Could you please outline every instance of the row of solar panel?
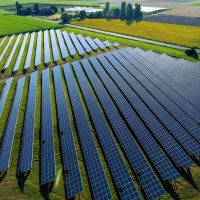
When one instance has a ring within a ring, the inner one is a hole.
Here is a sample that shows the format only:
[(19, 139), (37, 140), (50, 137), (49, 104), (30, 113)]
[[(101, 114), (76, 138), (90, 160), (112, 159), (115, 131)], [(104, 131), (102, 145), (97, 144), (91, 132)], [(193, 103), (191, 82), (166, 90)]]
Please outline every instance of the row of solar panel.
[[(187, 101), (173, 89), (173, 99), (171, 95), (170, 87), (163, 82), (161, 78), (152, 72), (153, 65), (144, 57), (140, 51), (129, 48), (125, 48), (102, 55), (95, 56), (81, 60), (82, 67), (78, 61), (72, 62), (72, 70), (68, 63), (63, 66), (64, 74), (71, 102), (81, 146), (94, 198), (97, 199), (110, 199), (111, 195), (109, 187), (98, 155), (96, 144), (85, 114), (82, 105), (73, 74), (74, 71), (90, 115), (101, 147), (108, 165), (115, 184), (121, 199), (139, 199), (140, 196), (137, 191), (129, 173), (120, 155), (113, 139), (110, 134), (110, 130), (101, 112), (88, 83), (88, 79), (100, 103), (121, 147), (137, 177), (138, 182), (141, 186), (147, 199), (155, 199), (161, 196), (164, 191), (155, 174), (154, 171), (165, 181), (174, 182), (180, 175), (176, 168), (188, 168), (193, 162), (192, 157), (200, 155), (200, 140), (199, 136), (200, 128), (197, 124), (191, 112), (198, 113), (198, 109), (187, 102)], [(59, 67), (55, 67), (53, 70), (56, 101), (59, 123), (64, 170), (68, 197), (72, 197), (83, 190), (74, 142), (71, 132), (64, 92)], [(41, 173), (41, 185), (52, 181), (55, 177), (55, 170), (53, 138), (51, 112), (51, 105), (49, 79), (49, 70), (47, 69), (42, 72), (42, 116)], [(31, 75), (26, 115), (24, 126), (20, 160), (20, 172), (31, 170), (34, 115), (37, 72)], [(7, 126), (11, 126), (12, 129), (6, 127), (0, 153), (0, 157), (1, 161), (0, 170), (4, 170), (8, 168), (17, 117), (24, 80), (22, 77), (18, 82), (15, 98), (11, 109)], [(1, 93), (0, 100), (0, 106), (3, 108), (12, 80), (11, 78), (6, 83)], [(28, 156), (24, 159), (23, 151), (28, 151)], [(29, 125), (30, 131), (25, 130)], [(189, 113), (188, 107), (192, 108)]]
[[(99, 48), (102, 50), (108, 47), (110, 49), (111, 45), (109, 41), (102, 42), (97, 38), (93, 40), (89, 37), (84, 38), (81, 34), (77, 35), (77, 36), (73, 33), (68, 34), (66, 31), (62, 33), (58, 28), (55, 32), (52, 28), (50, 31), (50, 39), (49, 36), (49, 30), (44, 31), (44, 36), (41, 31), (37, 33), (37, 38), (35, 54), (34, 66), (36, 67), (42, 63), (41, 59), (42, 59), (41, 53), (42, 51), (42, 38), (44, 37), (44, 63), (48, 65), (51, 61), (51, 48), (53, 53), (53, 61), (56, 62), (62, 58), (63, 59), (67, 58), (70, 54), (70, 56), (74, 56), (77, 50), (79, 55), (82, 56), (86, 53), (84, 52), (90, 53), (97, 50)], [(23, 39), (18, 55), (13, 68), (12, 72), (15, 72), (19, 70), (22, 60), (22, 59), (29, 35), (27, 32), (23, 37), (22, 34), (18, 35), (16, 40), (10, 52), (7, 60), (2, 69), (3, 72), (10, 66), (11, 62), (22, 37)], [(30, 38), (28, 48), (24, 65), (24, 71), (31, 67), (32, 58), (34, 53), (34, 49), (33, 47), (35, 39), (35, 32), (32, 32)], [(8, 41), (0, 56), (0, 62), (4, 58), (7, 51), (15, 37), (13, 34)], [(8, 37), (4, 37), (0, 43), (0, 47), (3, 45), (7, 38)], [(49, 40), (51, 41), (51, 47), (50, 49)], [(113, 45), (117, 47), (119, 45)], [(58, 45), (56, 44), (58, 40)], [(69, 49), (69, 54), (68, 53)], [(68, 50), (67, 49), (68, 46)]]

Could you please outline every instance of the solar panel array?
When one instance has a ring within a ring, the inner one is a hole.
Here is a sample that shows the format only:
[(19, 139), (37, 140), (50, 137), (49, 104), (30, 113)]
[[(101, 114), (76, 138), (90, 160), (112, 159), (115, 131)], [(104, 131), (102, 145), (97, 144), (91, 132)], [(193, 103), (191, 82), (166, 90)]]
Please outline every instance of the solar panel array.
[(3, 171), (8, 169), (9, 167), (10, 159), (13, 143), (15, 132), (15, 130), (17, 122), (18, 114), (20, 106), (24, 84), (25, 78), (23, 77), (19, 79), (15, 92), (14, 100), (13, 100), (6, 126), (4, 133), (2, 142), (0, 150), (0, 171)]
[(102, 50), (104, 50), (106, 47), (104, 43), (98, 38), (95, 38), (94, 41), (98, 47)]
[(51, 29), (50, 32), (51, 46), (52, 46), (53, 58), (54, 62), (55, 62), (59, 60), (60, 60), (60, 56), (59, 51), (56, 40), (55, 32), (54, 29)]
[(80, 33), (78, 36), (77, 34), (77, 37), (79, 40), (81, 44), (87, 53), (90, 53), (92, 50), (90, 46), (88, 44), (84, 38)]
[[(165, 55), (159, 55), (149, 51), (145, 52), (137, 48), (123, 48), (62, 65), (63, 67), (57, 66), (52, 69), (46, 69), (41, 72), (41, 91), (37, 92), (38, 85), (38, 71), (31, 73), (26, 97), (23, 94), (23, 107), (25, 111), (20, 143), (14, 140), (16, 126), (18, 122), (18, 115), (25, 81), (25, 77), (18, 78), (17, 84), (11, 77), (5, 81), (0, 93), (0, 117), (7, 113), (7, 118), (4, 123), (5, 127), (1, 138), (0, 155), (0, 171), (8, 171), (12, 150), (16, 144), (20, 147), (18, 169), (18, 173), (24, 173), (32, 169), (34, 147), (39, 142), (40, 185), (45, 185), (56, 180), (56, 186), (60, 179), (60, 175), (63, 174), (66, 198), (71, 199), (85, 192), (85, 184), (89, 184), (91, 199), (109, 199), (116, 198), (112, 195), (116, 193), (118, 199), (159, 199), (165, 192), (165, 182), (173, 183), (183, 174), (181, 169), (189, 168), (200, 154), (200, 128), (198, 124), (200, 117), (198, 89), (200, 83), (198, 79), (200, 63), (193, 63), (183, 60), (177, 60)], [(40, 139), (34, 138), (36, 106), (36, 94), (41, 95), (40, 110), (41, 119), (37, 119), (40, 123)], [(52, 40), (60, 37), (58, 43), (61, 51), (61, 43), (71, 41), (66, 31), (62, 34), (59, 30), (51, 33)], [(63, 173), (59, 172), (56, 178), (56, 165), (59, 158), (55, 157), (57, 152), (59, 146)], [(85, 42), (91, 43), (90, 38), (85, 39), (80, 34), (77, 38), (86, 50)], [(15, 84), (16, 84), (14, 97), (8, 97)], [(54, 132), (57, 128), (59, 135), (58, 139), (54, 140)], [(7, 109), (7, 101), (11, 103), (11, 109)], [(52, 118), (52, 113), (57, 114), (57, 118)], [(173, 72), (177, 80), (172, 77)], [(189, 94), (196, 96), (189, 98)], [(25, 37), (22, 42), (26, 44)], [(169, 64), (169, 71), (166, 70)], [(55, 99), (51, 97), (55, 94)]]
[(44, 64), (46, 64), (50, 63), (51, 59), (50, 58), (50, 53), (49, 38), (49, 33), (47, 29), (45, 32), (44, 30)]
[(39, 31), (37, 34), (37, 40), (36, 49), (35, 58), (35, 62), (34, 66), (37, 66), (41, 64), (41, 57), (42, 43), (42, 31)]
[(73, 56), (76, 54), (76, 51), (73, 45), (68, 33), (65, 31), (63, 32), (62, 33), (64, 38), (69, 51), (70, 55)]
[(23, 129), (21, 147), (19, 163), (18, 170), (21, 173), (28, 171), (32, 168), (33, 150), (34, 131), (35, 121), (35, 115), (36, 99), (37, 79), (38, 73), (37, 71), (33, 73), (32, 73), (30, 77), (29, 89), (25, 115)]
[(88, 36), (88, 37), (85, 38), (85, 39), (93, 50), (95, 51), (98, 50), (98, 47), (95, 43), (92, 38)]

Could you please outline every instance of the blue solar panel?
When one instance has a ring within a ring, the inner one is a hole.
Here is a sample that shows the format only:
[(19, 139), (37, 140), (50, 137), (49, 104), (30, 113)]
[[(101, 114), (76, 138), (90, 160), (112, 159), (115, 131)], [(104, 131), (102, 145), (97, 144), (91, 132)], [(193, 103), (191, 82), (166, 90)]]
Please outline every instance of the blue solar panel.
[(12, 35), (9, 40), (4, 49), (1, 53), (0, 56), (0, 62), (1, 62), (7, 51), (9, 47), (15, 36), (16, 35)]
[(113, 139), (105, 122), (100, 110), (99, 110), (98, 106), (90, 89), (86, 79), (80, 65), (78, 61), (76, 61), (72, 63), (77, 78), (80, 86), (82, 90), (83, 94), (85, 100), (90, 114), (95, 127), (96, 132), (103, 150), (110, 169), (115, 183), (118, 190), (120, 194), (121, 199), (140, 199), (139, 195), (135, 187), (128, 171), (119, 152), (114, 140)]
[(42, 31), (39, 31), (37, 34), (37, 42), (36, 47), (35, 60), (35, 64), (33, 65), (37, 66), (41, 64), (41, 56), (42, 42)]
[(50, 90), (49, 73), (49, 69), (46, 69), (42, 71), (42, 107), (41, 134), (41, 143), (42, 141), (41, 148), (41, 178), (40, 182), (42, 186), (46, 183), (52, 182), (54, 179), (56, 175), (55, 165), (54, 150), (53, 132), (52, 125), (52, 118), (51, 103)]
[(65, 78), (67, 84), (73, 111), (76, 122), (78, 133), (82, 148), (86, 166), (89, 177), (89, 180), (91, 185), (93, 196), (95, 200), (102, 199), (110, 199), (111, 195), (102, 165), (98, 155), (97, 148), (94, 141), (88, 122), (83, 109), (77, 89), (74, 80), (71, 69), (69, 64), (68, 64), (63, 65), (63, 66)]
[[(111, 61), (114, 65), (117, 70), (123, 77), (127, 82), (123, 81), (123, 80), (110, 64), (106, 61), (104, 57), (99, 57), (103, 63), (104, 61), (107, 70), (111, 73), (115, 75), (118, 81), (120, 81), (122, 87), (127, 89), (123, 91), (123, 92), (131, 104), (137, 111), (145, 122), (149, 127), (150, 129), (154, 129), (156, 133), (161, 129), (161, 135), (163, 135), (165, 131), (164, 127), (162, 125), (156, 118), (153, 114), (154, 113), (159, 119), (168, 129), (172, 134), (191, 155), (198, 156), (200, 152), (199, 144), (195, 141), (177, 121), (153, 98), (137, 80), (135, 80), (133, 76), (129, 73), (127, 71), (120, 63), (111, 57)], [(131, 65), (123, 57), (116, 53), (116, 57), (126, 66), (131, 69)], [(178, 149), (178, 145), (176, 143), (172, 143), (174, 146), (169, 149), (173, 153), (176, 146)], [(187, 163), (185, 159), (184, 151), (183, 153), (183, 160), (185, 160), (181, 166), (186, 165), (187, 168)], [(176, 159), (180, 160), (180, 153), (176, 150), (177, 155), (175, 161)], [(167, 135), (166, 138), (171, 136), (166, 132)], [(145, 102), (148, 107), (146, 107), (142, 100)], [(135, 89), (135, 91), (131, 89), (131, 87)], [(153, 127), (152, 125), (152, 121), (154, 121)], [(141, 109), (141, 104), (143, 106)]]
[(50, 53), (49, 38), (49, 33), (47, 29), (45, 32), (44, 30), (44, 64), (49, 64), (51, 60), (50, 59)]
[(34, 40), (35, 36), (35, 32), (34, 32), (32, 33), (31, 34), (31, 38), (30, 39), (28, 51), (26, 57), (24, 68), (24, 69), (28, 69), (30, 67), (31, 63), (33, 48)]
[[(148, 91), (164, 106), (167, 111), (173, 115), (176, 120), (195, 138), (200, 142), (200, 134), (199, 136), (200, 129), (199, 125), (193, 120), (184, 112), (172, 101), (163, 93), (148, 79), (142, 74), (133, 66), (137, 64), (137, 62), (130, 57), (127, 53), (123, 52), (122, 53), (126, 58), (128, 61), (125, 60), (119, 53), (115, 52), (114, 54), (117, 59), (122, 63), (123, 63), (125, 68), (130, 71), (131, 74), (136, 77)], [(130, 61), (131, 62), (135, 64), (131, 66), (129, 63), (126, 62)], [(179, 141), (181, 142), (181, 138)], [(173, 124), (172, 122), (171, 125)]]
[[(127, 101), (123, 96), (117, 87), (102, 67), (95, 57), (92, 57), (88, 60), (90, 60), (93, 66), (99, 75), (99, 76), (104, 83), (109, 92), (121, 111), (130, 127), (134, 133), (137, 138), (140, 142), (146, 153), (151, 160), (157, 170), (160, 174), (160, 175), (163, 179), (164, 180), (168, 180), (169, 182), (174, 181), (180, 176), (169, 160), (163, 152), (159, 146), (153, 138), (142, 122), (133, 110), (132, 108)], [(124, 88), (125, 91), (128, 88)], [(114, 74), (112, 74), (113, 78)], [(121, 86), (121, 81), (120, 84)]]
[(53, 58), (55, 62), (59, 60), (60, 60), (60, 56), (59, 51), (56, 40), (55, 32), (54, 29), (51, 29), (50, 32), (51, 43), (53, 55)]
[(66, 43), (71, 56), (74, 56), (76, 53), (76, 51), (74, 47), (68, 34), (65, 30), (63, 33), (62, 33)]
[(90, 46), (88, 44), (84, 38), (80, 33), (78, 36), (77, 34), (77, 37), (79, 40), (81, 44), (87, 53), (90, 53), (92, 50)]
[(110, 48), (111, 47), (111, 43), (107, 40), (103, 42), (106, 47)]
[(71, 33), (69, 34), (73, 43), (77, 50), (79, 55), (82, 56), (85, 54), (85, 51), (79, 42), (75, 34), (73, 33)]
[(10, 78), (6, 80), (3, 88), (0, 94), (0, 118), (2, 113), (2, 112), (4, 108), (5, 103), (10, 89), (10, 87), (12, 83), (13, 78)]
[(70, 120), (69, 119), (65, 96), (63, 87), (62, 82), (62, 78), (60, 72), (59, 66), (53, 68), (54, 82), (56, 101), (58, 117), (60, 134), (62, 153), (63, 162), (65, 175), (65, 184), (67, 193), (67, 197), (70, 198), (74, 197), (77, 194), (83, 191), (83, 187), (81, 178), (80, 171), (78, 164), (78, 160), (76, 152), (75, 145), (73, 137), (71, 130)]
[(106, 47), (104, 43), (100, 40), (97, 38), (96, 37), (93, 41), (98, 45), (101, 50), (105, 49)]
[(0, 154), (0, 171), (7, 170), (9, 167), (10, 158), (11, 154), (12, 148), (15, 132), (15, 130), (17, 122), (18, 114), (20, 106), (22, 95), (24, 85), (25, 77), (19, 78), (15, 92), (14, 100), (13, 100), (6, 126), (4, 133), (3, 140), (1, 145)]
[(19, 69), (21, 61), (24, 51), (25, 47), (28, 37), (29, 33), (26, 33), (24, 36), (23, 40), (19, 53), (13, 69), (12, 72), (15, 72)]
[(94, 51), (95, 51), (99, 48), (92, 39), (88, 36), (88, 37), (85, 38), (85, 39)]
[(14, 45), (9, 55), (5, 64), (3, 68), (4, 69), (8, 68), (10, 64), (15, 52), (21, 38), (22, 34), (18, 35)]
[(58, 40), (58, 41), (60, 48), (62, 56), (63, 59), (69, 56), (69, 54), (68, 54), (66, 46), (61, 32), (60, 29), (57, 29), (56, 32)]
[(32, 73), (30, 77), (29, 89), (27, 102), (25, 115), (24, 122), (23, 131), (23, 135), (21, 144), (20, 157), (19, 161), (18, 170), (21, 174), (22, 173), (31, 169), (32, 168), (33, 148), (34, 131), (35, 119), (36, 96), (37, 83), (37, 79), (38, 73), (37, 71), (33, 73)]
[(111, 126), (112, 126), (121, 145), (131, 165), (134, 172), (138, 175), (138, 179), (148, 199), (155, 199), (161, 196), (164, 192), (159, 182), (149, 166), (146, 160), (138, 147), (138, 146), (127, 127), (122, 118), (120, 114), (114, 106), (108, 95), (105, 90), (102, 86), (90, 64), (87, 59), (84, 59), (81, 61), (89, 79), (108, 118), (110, 122)]

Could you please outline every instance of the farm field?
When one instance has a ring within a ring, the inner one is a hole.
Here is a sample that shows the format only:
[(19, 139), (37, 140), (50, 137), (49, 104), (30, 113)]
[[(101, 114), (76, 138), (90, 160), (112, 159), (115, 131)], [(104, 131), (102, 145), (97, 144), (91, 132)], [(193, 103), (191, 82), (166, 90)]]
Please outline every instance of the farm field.
[(10, 35), (20, 33), (30, 32), (35, 31), (53, 28), (58, 28), (63, 26), (58, 24), (43, 21), (42, 20), (38, 20), (26, 17), (18, 16), (13, 14), (3, 13), (5, 12), (0, 12), (0, 36)]
[(117, 20), (95, 19), (87, 19), (80, 21), (81, 20), (72, 21), (71, 23), (75, 25), (78, 25), (96, 29), (108, 31), (133, 36), (164, 42), (174, 44), (190, 47), (196, 47), (200, 48), (200, 29), (199, 27), (195, 27), (179, 25), (169, 24), (165, 24), (153, 22), (133, 22), (129, 24), (128, 25), (126, 21)]
[[(69, 0), (70, 1), (66, 0), (55, 0), (51, 1), (47, 0), (19, 0), (19, 3), (24, 4), (40, 3), (41, 4), (49, 4), (66, 5), (77, 5), (82, 6), (80, 5), (85, 6), (99, 6), (98, 1), (96, 0), (92, 1), (94, 0), (73, 0), (75, 1)], [(16, 0), (4, 0), (0, 1), (0, 6), (8, 6), (15, 5)]]

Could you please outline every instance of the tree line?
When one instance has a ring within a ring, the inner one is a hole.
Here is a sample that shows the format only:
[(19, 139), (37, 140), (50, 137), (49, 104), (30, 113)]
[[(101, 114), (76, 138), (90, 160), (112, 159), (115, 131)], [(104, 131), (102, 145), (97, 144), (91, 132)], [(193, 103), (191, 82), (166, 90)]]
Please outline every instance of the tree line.
[(68, 22), (73, 18), (79, 18), (82, 20), (86, 18), (94, 19), (97, 18), (119, 19), (136, 20), (140, 20), (143, 18), (143, 14), (141, 10), (141, 5), (136, 3), (134, 9), (133, 6), (131, 3), (122, 2), (121, 5), (121, 7), (111, 8), (110, 7), (110, 3), (108, 2), (106, 2), (105, 6), (103, 10), (104, 11), (99, 11), (95, 12), (87, 13), (83, 10), (78, 13), (80, 14), (73, 14), (63, 13), (61, 17), (62, 21), (66, 23), (67, 22)]

